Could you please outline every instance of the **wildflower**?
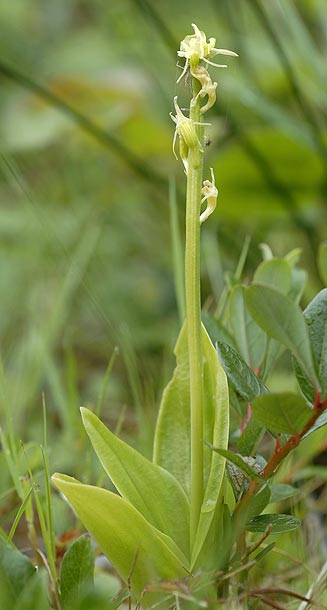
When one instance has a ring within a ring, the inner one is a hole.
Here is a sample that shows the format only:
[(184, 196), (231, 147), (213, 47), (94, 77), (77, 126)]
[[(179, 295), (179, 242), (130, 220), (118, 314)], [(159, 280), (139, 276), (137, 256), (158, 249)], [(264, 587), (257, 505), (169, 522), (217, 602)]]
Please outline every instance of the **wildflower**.
[(199, 29), (195, 24), (191, 24), (194, 30), (194, 34), (186, 36), (182, 42), (181, 40), (180, 50), (177, 52), (179, 57), (185, 57), (185, 65), (182, 73), (177, 82), (179, 82), (187, 72), (189, 65), (191, 70), (196, 67), (201, 60), (208, 64), (218, 67), (228, 67), (224, 64), (216, 64), (209, 59), (219, 54), (233, 56), (239, 56), (235, 52), (224, 49), (219, 49), (215, 48), (216, 40), (215, 38), (211, 38), (207, 42), (205, 33), (199, 30)]
[(200, 110), (201, 114), (205, 113), (208, 110), (213, 106), (216, 100), (216, 93), (217, 83), (212, 81), (210, 76), (208, 72), (204, 66), (198, 66), (192, 70), (192, 76), (198, 80), (201, 85), (201, 89), (197, 95), (195, 99), (202, 98), (208, 96), (207, 102), (202, 106)]
[(203, 152), (202, 148), (195, 129), (195, 123), (189, 118), (184, 115), (178, 105), (176, 96), (174, 99), (174, 105), (176, 113), (176, 117), (170, 112), (171, 119), (175, 122), (176, 126), (173, 142), (173, 151), (176, 158), (178, 158), (175, 150), (177, 134), (179, 137), (181, 159), (184, 165), (185, 171), (187, 173), (188, 166), (187, 161), (188, 153), (188, 149), (191, 148), (197, 147)]
[(217, 199), (218, 195), (218, 190), (215, 185), (215, 179), (214, 175), (213, 168), (210, 168), (211, 176), (211, 181), (207, 180), (206, 179), (203, 183), (202, 193), (204, 196), (201, 202), (202, 205), (206, 200), (207, 204), (205, 209), (200, 216), (200, 223), (202, 224), (213, 212), (216, 206)]

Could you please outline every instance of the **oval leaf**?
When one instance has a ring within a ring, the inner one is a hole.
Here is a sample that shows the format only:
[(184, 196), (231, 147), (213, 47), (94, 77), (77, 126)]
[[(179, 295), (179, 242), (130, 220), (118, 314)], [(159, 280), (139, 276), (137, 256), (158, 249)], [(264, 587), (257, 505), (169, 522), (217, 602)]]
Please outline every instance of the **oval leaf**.
[(270, 487), (271, 490), (270, 503), (280, 502), (293, 496), (297, 494), (299, 490), (294, 487), (290, 485), (281, 483), (273, 484)]
[(264, 357), (266, 346), (266, 336), (247, 308), (244, 300), (245, 294), (245, 289), (241, 286), (237, 286), (232, 289), (229, 305), (229, 321), (240, 353), (244, 359), (252, 369), (259, 368)]
[(138, 452), (109, 431), (96, 415), (87, 409), (83, 408), (81, 410), (84, 425), (94, 448), (105, 470), (119, 492), (128, 501), (144, 516), (147, 521), (172, 538), (181, 549), (185, 555), (189, 556), (189, 502), (185, 493), (181, 486), (172, 474), (147, 459)]
[(289, 264), (285, 259), (271, 258), (270, 260), (266, 260), (261, 263), (256, 270), (254, 275), (253, 282), (257, 284), (263, 284), (277, 289), (286, 294), (288, 293), (291, 287), (291, 268)]
[(257, 398), (253, 404), (252, 408), (254, 417), (268, 429), (278, 433), (283, 433), (292, 435), (300, 432), (308, 421), (312, 414), (312, 410), (308, 406), (305, 400), (300, 396), (290, 393), (276, 393), (263, 395)]
[(237, 393), (245, 400), (251, 404), (258, 395), (269, 392), (268, 390), (261, 380), (261, 379), (256, 376), (251, 369), (243, 359), (233, 348), (226, 344), (218, 341), (217, 350), (221, 362), (229, 381)]
[(61, 600), (64, 610), (74, 600), (78, 601), (83, 593), (88, 589), (93, 586), (94, 576), (94, 562), (95, 560), (94, 551), (90, 537), (86, 535), (81, 536), (70, 545), (64, 556), (61, 564), (60, 577)]
[(292, 531), (298, 528), (301, 522), (297, 518), (282, 514), (274, 515), (276, 514), (265, 514), (260, 516), (252, 517), (246, 525), (246, 530), (252, 532), (260, 533), (264, 533), (269, 525), (273, 526), (272, 527), (271, 534), (278, 534), (287, 532)]
[(261, 285), (252, 285), (246, 289), (246, 302), (251, 314), (256, 321), (266, 332), (270, 336), (277, 340), (288, 348), (295, 356), (316, 388), (320, 388), (313, 360), (310, 344), (307, 326), (303, 315), (298, 305), (292, 301), (289, 297), (274, 289)]
[(313, 300), (309, 304), (304, 311), (304, 315), (307, 325), (315, 364), (319, 381), (320, 381), (323, 397), (327, 394), (327, 287), (317, 294)]

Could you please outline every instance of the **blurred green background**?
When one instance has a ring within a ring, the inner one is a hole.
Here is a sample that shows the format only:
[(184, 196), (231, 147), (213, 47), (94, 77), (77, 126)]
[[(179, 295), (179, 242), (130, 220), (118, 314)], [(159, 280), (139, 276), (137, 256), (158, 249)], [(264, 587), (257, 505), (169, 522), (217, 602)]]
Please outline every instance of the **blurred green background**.
[[(185, 175), (171, 152), (174, 126), (169, 116), (174, 95), (178, 95), (181, 106), (190, 94), (185, 84), (175, 85), (181, 69), (176, 66), (178, 42), (192, 31), (191, 22), (218, 40), (216, 46), (235, 50), (240, 58), (228, 58), (228, 70), (212, 68), (213, 79), (218, 81), (217, 105), (207, 116), (212, 124), (206, 132), (212, 142), (205, 152), (206, 173), (213, 165), (220, 194), (216, 212), (203, 227), (203, 302), (208, 308), (221, 294), (225, 271), (235, 269), (246, 235), (252, 238), (245, 270), (248, 276), (261, 259), (260, 242), (268, 243), (275, 254), (281, 256), (297, 245), (303, 249), (302, 265), (310, 274), (304, 302), (320, 287), (315, 260), (318, 245), (326, 236), (326, 155), (327, 9), (326, 0), (164, 0), (13, 0), (0, 3), (0, 124), (1, 150), (0, 173), (0, 272), (1, 396), (9, 407), (16, 431), (25, 441), (42, 438), (42, 392), (45, 393), (51, 442), (63, 449), (55, 454), (53, 466), (67, 469), (77, 456), (64, 450), (65, 441), (78, 452), (71, 442), (79, 422), (78, 406), (96, 403), (102, 391), (105, 420), (121, 420), (126, 429), (133, 432), (142, 413), (142, 440), (150, 438), (160, 394), (173, 366), (172, 350), (179, 326), (173, 274), (168, 183), (176, 182), (178, 215), (183, 228)], [(104, 392), (103, 377), (117, 345), (120, 354), (113, 355), (109, 386)]]

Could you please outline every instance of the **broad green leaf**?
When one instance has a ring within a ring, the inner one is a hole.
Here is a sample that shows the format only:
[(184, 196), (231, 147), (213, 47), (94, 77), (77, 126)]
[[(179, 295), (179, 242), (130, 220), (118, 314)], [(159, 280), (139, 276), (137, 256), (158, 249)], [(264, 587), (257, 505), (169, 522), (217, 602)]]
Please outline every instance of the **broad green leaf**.
[(157, 530), (131, 505), (125, 500), (116, 494), (100, 488), (84, 485), (71, 477), (55, 473), (52, 478), (53, 482), (66, 497), (87, 529), (89, 530), (100, 547), (113, 564), (124, 581), (130, 580), (132, 589), (139, 598), (146, 585), (159, 579), (171, 579), (182, 578), (187, 575), (187, 569), (171, 548), (173, 546), (169, 538)]
[(253, 318), (251, 312), (249, 312), (245, 302), (245, 288), (241, 286), (235, 286), (231, 292), (229, 304), (229, 322), (238, 347), (238, 351), (249, 366), (253, 369), (259, 368), (262, 362), (265, 353), (266, 345), (266, 335), (257, 323)]
[(320, 275), (326, 287), (327, 285), (327, 242), (324, 242), (320, 244), (318, 254), (318, 264)]
[(263, 395), (257, 398), (253, 404), (252, 408), (254, 417), (267, 428), (277, 433), (283, 433), (292, 435), (300, 432), (308, 421), (312, 414), (312, 410), (308, 406), (306, 402), (301, 396), (290, 393), (272, 393)]
[(187, 330), (185, 322), (176, 343), (175, 352), (177, 364), (172, 379), (164, 390), (158, 415), (154, 441), (154, 462), (161, 466), (172, 474), (180, 483), (188, 495), (190, 494), (190, 400), (189, 377), (189, 367), (187, 345)]
[(319, 292), (306, 308), (304, 312), (304, 316), (308, 327), (310, 341), (312, 349), (314, 362), (316, 367), (317, 375), (320, 382), (323, 398), (327, 393), (327, 288)]
[(34, 575), (25, 586), (16, 603), (12, 610), (52, 610), (49, 603), (48, 582), (48, 576), (45, 570), (42, 570)]
[[(203, 368), (204, 440), (223, 449), (228, 447), (229, 429), (229, 403), (227, 378), (213, 345), (203, 326), (202, 328)], [(197, 541), (199, 547), (207, 534), (217, 503), (223, 479), (225, 467), (225, 459), (217, 454), (211, 452), (209, 448), (204, 446), (204, 498), (202, 506)]]
[(210, 526), (205, 543), (202, 548), (192, 569), (193, 573), (198, 570), (204, 574), (212, 570), (212, 573), (216, 573), (219, 570), (224, 568), (231, 555), (233, 544), (232, 519), (230, 511), (226, 503), (218, 506)]
[(229, 381), (237, 393), (241, 395), (243, 399), (250, 403), (259, 395), (268, 391), (263, 383), (253, 372), (243, 359), (233, 348), (226, 344), (218, 341), (217, 349), (220, 360)]
[(292, 301), (289, 297), (272, 288), (261, 285), (252, 285), (246, 289), (246, 302), (251, 314), (258, 324), (272, 337), (290, 349), (299, 362), (314, 385), (319, 389), (319, 384), (313, 360), (307, 328), (304, 317), (298, 305)]
[[(302, 252), (301, 248), (295, 248), (286, 254), (283, 259), (273, 259), (273, 262), (278, 262), (278, 267), (280, 267), (279, 272), (275, 267), (275, 271), (272, 275), (272, 281), (265, 281), (265, 276), (261, 279), (255, 273), (254, 283), (262, 283), (275, 288), (281, 292), (288, 295), (293, 301), (298, 302), (302, 295), (307, 278), (307, 273), (302, 269), (295, 268), (299, 260)], [(287, 264), (290, 273), (289, 282), (287, 282), (285, 272), (283, 275), (282, 266), (279, 264), (280, 260)]]
[[(203, 370), (203, 388), (204, 442), (217, 446), (223, 449), (228, 447), (229, 429), (229, 406), (228, 385), (226, 375), (217, 356), (216, 351), (203, 326), (202, 328)], [(217, 453), (213, 453), (208, 447), (204, 446), (204, 495), (197, 534), (192, 552), (192, 567), (194, 566), (205, 542), (217, 509), (225, 471), (225, 458)]]
[(297, 494), (299, 490), (294, 487), (290, 485), (281, 483), (273, 484), (270, 487), (271, 490), (270, 503), (274, 503), (282, 501), (291, 497)]
[[(304, 311), (304, 316), (308, 327), (308, 331), (318, 378), (320, 382), (322, 398), (327, 395), (327, 289), (322, 289), (309, 304)], [(307, 397), (310, 402), (313, 402), (315, 397), (315, 391), (307, 376), (296, 360), (294, 359), (293, 364), (297, 379), (303, 394)]]
[(93, 587), (94, 575), (94, 565), (95, 557), (91, 539), (87, 535), (83, 535), (72, 543), (66, 552), (61, 563), (60, 578), (61, 599), (63, 608), (68, 608), (73, 598), (76, 603), (86, 589)]
[(241, 435), (238, 441), (237, 446), (239, 452), (243, 455), (247, 456), (252, 455), (254, 451), (257, 444), (261, 438), (264, 432), (264, 427), (252, 416), (246, 427), (244, 431)]
[(253, 282), (257, 284), (261, 284), (275, 288), (286, 294), (288, 293), (291, 287), (291, 267), (285, 259), (273, 258), (269, 260), (263, 261), (256, 270), (254, 275)]
[(121, 495), (127, 500), (144, 516), (147, 521), (172, 538), (187, 556), (189, 555), (189, 502), (185, 493), (180, 484), (171, 473), (158, 465), (151, 462), (108, 430), (95, 414), (85, 408), (81, 409), (84, 425), (94, 448), (104, 468)]
[(300, 523), (299, 519), (292, 517), (288, 515), (278, 514), (279, 515), (271, 514), (265, 514), (263, 515), (257, 516), (250, 519), (246, 526), (247, 531), (258, 533), (264, 533), (269, 525), (273, 525), (272, 526), (271, 534), (278, 534), (288, 532), (296, 529), (299, 527)]
[[(189, 369), (187, 345), (187, 333), (186, 324), (183, 325), (175, 350), (177, 365), (173, 377), (164, 392), (158, 417), (154, 445), (154, 461), (172, 473), (180, 482), (189, 495), (190, 488), (190, 408), (189, 385)], [(227, 446), (228, 430), (228, 392), (226, 376), (219, 362), (216, 352), (204, 327), (202, 325), (203, 373), (203, 393), (204, 439), (212, 444), (217, 444), (214, 440), (215, 436), (219, 436), (221, 441), (218, 446)], [(206, 489), (211, 472), (212, 460), (216, 465), (224, 463), (224, 460), (213, 460), (212, 452), (204, 447), (204, 485)], [(219, 488), (222, 481), (217, 480)]]
[[(157, 422), (154, 447), (154, 461), (169, 471), (180, 481), (188, 494), (190, 489), (190, 409), (189, 386), (189, 370), (187, 344), (187, 331), (185, 323), (179, 337), (176, 348), (177, 365), (172, 379), (164, 393)], [(204, 327), (202, 327), (203, 371), (203, 413), (204, 423), (203, 440), (213, 445), (227, 449), (229, 428), (229, 408), (227, 379), (210, 339)], [(223, 479), (225, 466), (225, 459), (221, 456), (212, 452), (208, 447), (204, 446), (204, 496), (198, 530), (192, 556), (192, 564), (195, 562), (206, 538), (214, 515)]]
[(32, 577), (35, 575), (35, 569), (28, 557), (11, 545), (0, 540), (0, 594), (1, 608), (12, 607), (23, 590)]

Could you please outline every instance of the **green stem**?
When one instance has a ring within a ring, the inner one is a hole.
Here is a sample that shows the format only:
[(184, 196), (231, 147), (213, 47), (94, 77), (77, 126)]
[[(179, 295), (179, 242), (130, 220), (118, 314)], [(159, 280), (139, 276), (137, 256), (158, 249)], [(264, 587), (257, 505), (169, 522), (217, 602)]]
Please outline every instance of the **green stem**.
[[(191, 444), (191, 506), (190, 529), (191, 549), (194, 544), (198, 525), (203, 497), (203, 417), (202, 394), (202, 355), (201, 322), (200, 266), (200, 216), (203, 160), (200, 145), (189, 149), (188, 160), (186, 213), (185, 279), (186, 312), (190, 377)], [(194, 103), (194, 97), (190, 107), (190, 118), (196, 123), (201, 121), (199, 102)], [(202, 138), (202, 128), (198, 127), (199, 142)], [(194, 89), (198, 84), (196, 80)]]

